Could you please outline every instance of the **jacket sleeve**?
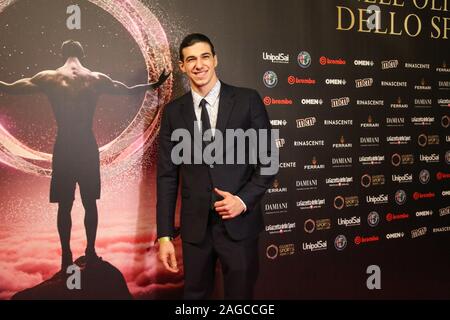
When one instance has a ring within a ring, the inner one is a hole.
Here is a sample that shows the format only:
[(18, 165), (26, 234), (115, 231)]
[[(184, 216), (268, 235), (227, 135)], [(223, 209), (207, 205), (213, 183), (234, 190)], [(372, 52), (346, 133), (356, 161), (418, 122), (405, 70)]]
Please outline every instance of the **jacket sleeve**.
[[(253, 173), (249, 180), (237, 194), (247, 206), (247, 210), (251, 211), (261, 200), (266, 191), (272, 184), (278, 171), (279, 165), (278, 151), (275, 146), (275, 138), (272, 133), (271, 126), (267, 112), (261, 98), (257, 92), (253, 90), (252, 91), (250, 99), (251, 127), (257, 131), (258, 140), (257, 159), (257, 164)], [(262, 143), (263, 143), (267, 152), (262, 151), (265, 159), (262, 159), (260, 149)], [(262, 139), (258, 134), (265, 131), (267, 139)], [(274, 160), (275, 162), (269, 162), (268, 159)], [(276, 168), (271, 168), (271, 166), (276, 165)]]
[(175, 237), (175, 229), (174, 224), (176, 203), (179, 177), (178, 166), (171, 161), (171, 152), (175, 142), (171, 141), (172, 127), (170, 121), (170, 104), (164, 108), (161, 121), (158, 145), (157, 176), (157, 237), (159, 238), (165, 236)]

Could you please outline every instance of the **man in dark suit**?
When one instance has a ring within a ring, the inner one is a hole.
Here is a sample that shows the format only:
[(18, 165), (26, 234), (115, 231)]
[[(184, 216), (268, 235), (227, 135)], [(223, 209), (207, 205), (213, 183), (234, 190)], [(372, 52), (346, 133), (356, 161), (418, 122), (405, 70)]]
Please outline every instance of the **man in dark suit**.
[[(174, 218), (179, 181), (181, 180), (181, 233), (185, 282), (184, 299), (204, 299), (210, 297), (214, 284), (215, 267), (217, 259), (221, 262), (224, 278), (225, 299), (251, 299), (258, 272), (258, 236), (264, 227), (260, 201), (266, 190), (271, 184), (278, 169), (278, 158), (276, 158), (276, 169), (264, 171), (269, 163), (260, 151), (254, 164), (250, 160), (256, 144), (273, 161), (274, 141), (267, 112), (256, 90), (234, 87), (219, 81), (215, 71), (218, 62), (214, 47), (209, 38), (201, 34), (190, 34), (182, 41), (179, 51), (180, 57), (179, 66), (189, 79), (191, 91), (168, 104), (163, 112), (160, 130), (157, 175), (157, 222), (159, 249), (159, 257), (166, 269), (172, 272), (179, 272), (172, 240), (175, 236)], [(266, 138), (251, 142), (246, 141), (241, 147), (233, 145), (239, 138), (222, 135), (226, 130), (251, 131), (266, 134)], [(173, 132), (183, 132), (189, 135), (189, 147), (181, 152), (182, 162), (176, 159), (177, 142), (174, 138)], [(211, 152), (214, 161), (208, 160), (205, 152), (200, 160), (194, 156), (200, 147), (204, 152), (215, 143), (223, 144), (223, 149), (218, 148)], [(199, 132), (204, 141), (194, 139)], [(235, 160), (241, 156), (245, 156), (245, 162)]]

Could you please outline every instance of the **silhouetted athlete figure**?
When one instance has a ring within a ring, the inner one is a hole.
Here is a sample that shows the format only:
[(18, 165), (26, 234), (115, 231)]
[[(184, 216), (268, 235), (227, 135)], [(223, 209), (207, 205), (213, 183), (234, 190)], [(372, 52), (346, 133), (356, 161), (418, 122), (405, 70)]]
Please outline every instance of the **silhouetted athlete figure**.
[(48, 70), (40, 72), (31, 78), (25, 78), (10, 84), (0, 81), (0, 92), (12, 94), (28, 94), (41, 92), (46, 94), (51, 104), (57, 124), (57, 135), (53, 151), (52, 172), (50, 191), (50, 202), (58, 204), (57, 226), (62, 248), (62, 257), (61, 268), (64, 272), (73, 262), (70, 244), (71, 228), (72, 224), (71, 215), (76, 185), (78, 183), (85, 212), (84, 222), (87, 240), (87, 245), (85, 253), (87, 264), (100, 260), (96, 253), (95, 247), (98, 219), (96, 200), (100, 198), (100, 168), (98, 147), (92, 129), (92, 122), (98, 98), (102, 94), (134, 94), (157, 88), (168, 78), (169, 73), (163, 72), (156, 83), (150, 84), (143, 84), (130, 87), (118, 81), (114, 81), (105, 74), (91, 71), (83, 66), (80, 61), (84, 56), (84, 51), (82, 46), (78, 41), (68, 40), (62, 44), (61, 51), (66, 64), (55, 70)]

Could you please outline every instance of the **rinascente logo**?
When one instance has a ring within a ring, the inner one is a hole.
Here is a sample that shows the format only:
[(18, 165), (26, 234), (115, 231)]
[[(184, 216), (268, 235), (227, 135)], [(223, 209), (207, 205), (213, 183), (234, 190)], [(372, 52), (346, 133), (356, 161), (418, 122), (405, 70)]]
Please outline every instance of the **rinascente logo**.
[(304, 140), (300, 141), (294, 141), (294, 146), (297, 147), (310, 147), (325, 146), (325, 141), (323, 140)]
[(445, 226), (441, 227), (433, 228), (433, 233), (442, 232), (449, 232), (450, 230), (450, 226)]
[(280, 168), (296, 168), (296, 163), (295, 161), (293, 162), (280, 162), (279, 167)]
[(384, 100), (360, 100), (358, 99), (356, 103), (357, 106), (384, 106)]
[(353, 124), (353, 120), (351, 119), (334, 119), (328, 120), (324, 120), (324, 125), (327, 126), (352, 126)]
[(282, 53), (274, 54), (266, 52), (263, 52), (262, 56), (264, 61), (269, 61), (273, 63), (281, 63), (285, 64), (289, 63), (290, 57), (289, 59), (289, 54)]
[(419, 63), (405, 62), (404, 66), (405, 68), (422, 69), (430, 69), (430, 64), (426, 63)]
[(384, 87), (407, 87), (407, 81), (381, 81), (381, 86)]

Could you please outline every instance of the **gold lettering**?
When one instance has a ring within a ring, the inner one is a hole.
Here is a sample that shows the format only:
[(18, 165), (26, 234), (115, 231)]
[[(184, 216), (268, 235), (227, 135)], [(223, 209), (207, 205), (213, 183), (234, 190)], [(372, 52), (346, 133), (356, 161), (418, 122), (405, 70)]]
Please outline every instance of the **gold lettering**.
[[(375, 28), (375, 32), (373, 33), (383, 34), (387, 34), (387, 26), (384, 31), (380, 31), (380, 29)], [(375, 11), (376, 17), (376, 21), (381, 21), (381, 11)], [(380, 26), (381, 28), (381, 24), (380, 22)]]
[(391, 20), (390, 25), (391, 26), (390, 33), (388, 34), (392, 35), (396, 35), (398, 36), (402, 35), (402, 31), (401, 31), (397, 33), (396, 33), (394, 29), (395, 29), (395, 14), (397, 13), (393, 12), (390, 12), (391, 19), (389, 20)]
[(437, 35), (434, 35), (432, 30), (431, 34), (431, 38), (436, 39), (438, 39), (439, 38), (441, 33), (438, 25), (436, 25), (435, 20), (440, 21), (440, 17), (436, 16), (434, 16), (431, 21), (432, 27), (437, 31)]
[(432, 0), (431, 10), (440, 11), (442, 10), (442, 6), (438, 8), (435, 7), (435, 0)]
[(428, 0), (422, 0), (420, 1), (424, 1), (424, 2), (423, 6), (419, 6), (417, 3), (417, 0), (413, 0), (414, 6), (419, 9), (424, 9), (428, 4)]
[(448, 39), (447, 33), (448, 29), (449, 31), (450, 29), (448, 26), (448, 22), (450, 19), (450, 18), (446, 17), (443, 18), (444, 22), (444, 37), (443, 35), (442, 39)]
[(394, 0), (393, 4), (391, 5), (396, 6), (403, 7), (404, 5), (404, 0)]
[[(347, 7), (337, 6), (338, 12), (338, 25), (336, 29), (338, 30), (342, 30), (347, 31), (352, 29), (354, 25), (355, 21), (355, 18), (353, 12)], [(350, 15), (351, 20), (350, 25), (346, 28), (343, 27), (342, 22), (342, 9), (345, 9)]]
[[(418, 36), (420, 34), (422, 27), (421, 21), (419, 17), (417, 15), (413, 14), (409, 14), (405, 19), (404, 24), (404, 28), (406, 32), (409, 36), (414, 37)], [(411, 34), (409, 30), (408, 24), (410, 17), (415, 17), (417, 21), (418, 26), (417, 31), (415, 34)]]
[(369, 30), (368, 28), (364, 30), (363, 27), (364, 24), (367, 28), (367, 26), (368, 19), (364, 19), (363, 16), (364, 12), (368, 12), (367, 11), (366, 9), (360, 9), (362, 8), (358, 9), (359, 13), (359, 27), (358, 32), (371, 32), (370, 28)]

